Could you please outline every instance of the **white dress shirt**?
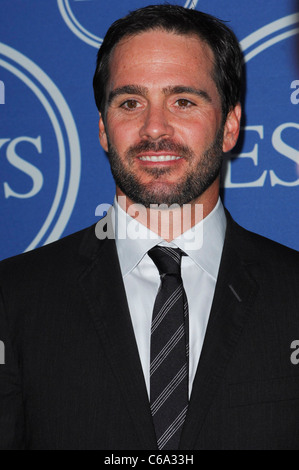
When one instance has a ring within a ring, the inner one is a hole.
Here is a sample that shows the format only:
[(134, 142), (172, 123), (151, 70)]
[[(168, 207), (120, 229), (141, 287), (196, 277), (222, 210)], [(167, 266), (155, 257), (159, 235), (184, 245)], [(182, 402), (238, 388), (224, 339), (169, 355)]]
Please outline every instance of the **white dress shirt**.
[[(159, 237), (137, 221), (129, 216), (119, 205), (115, 198), (112, 220), (119, 259), (134, 331), (148, 393), (150, 397), (150, 358), (151, 324), (153, 309), (156, 297), (160, 284), (160, 277), (157, 268), (146, 252), (158, 244), (182, 249), (188, 256), (183, 256), (181, 272), (189, 307), (189, 344), (190, 348), (189, 367), (189, 395), (191, 395), (193, 383), (202, 349), (214, 295), (223, 248), (226, 229), (226, 218), (223, 206), (220, 199), (212, 212), (201, 222), (192, 229), (199, 236), (203, 234), (202, 247), (198, 249), (190, 248), (190, 231), (186, 231), (183, 235), (169, 243)], [(130, 237), (124, 237), (124, 233), (130, 233)]]

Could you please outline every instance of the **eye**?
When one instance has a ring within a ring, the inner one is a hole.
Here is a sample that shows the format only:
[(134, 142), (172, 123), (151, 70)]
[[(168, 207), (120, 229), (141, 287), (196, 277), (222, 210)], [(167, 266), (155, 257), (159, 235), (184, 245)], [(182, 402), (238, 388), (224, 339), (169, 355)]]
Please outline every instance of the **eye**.
[(132, 111), (140, 107), (140, 105), (136, 100), (130, 99), (131, 100), (127, 100), (123, 103), (122, 103), (121, 107), (127, 110)]
[(193, 104), (195, 103), (193, 103), (187, 99), (185, 98), (181, 98), (176, 101), (176, 105), (180, 108), (187, 108), (195, 105)]

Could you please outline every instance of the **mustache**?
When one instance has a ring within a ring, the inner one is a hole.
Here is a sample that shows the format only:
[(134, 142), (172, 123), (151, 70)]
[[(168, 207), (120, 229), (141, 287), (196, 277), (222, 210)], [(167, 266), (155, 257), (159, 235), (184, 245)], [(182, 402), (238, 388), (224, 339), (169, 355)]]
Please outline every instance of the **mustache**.
[(144, 141), (131, 147), (127, 150), (126, 155), (128, 159), (133, 159), (138, 155), (143, 152), (154, 152), (152, 153), (165, 152), (166, 154), (170, 154), (173, 152), (187, 159), (192, 159), (193, 153), (189, 147), (172, 141), (168, 139), (165, 139), (158, 142), (148, 141)]

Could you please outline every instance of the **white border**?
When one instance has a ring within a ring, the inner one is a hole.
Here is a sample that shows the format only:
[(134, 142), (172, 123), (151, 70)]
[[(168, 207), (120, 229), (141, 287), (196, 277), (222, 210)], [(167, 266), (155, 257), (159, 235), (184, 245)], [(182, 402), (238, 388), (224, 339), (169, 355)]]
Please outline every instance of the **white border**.
[[(242, 40), (240, 43), (243, 52), (245, 52), (260, 41), (264, 40), (266, 41), (252, 50), (245, 55), (245, 62), (248, 62), (262, 52), (273, 45), (299, 33), (299, 12), (294, 14), (286, 16), (263, 27), (259, 29)], [(267, 40), (268, 37), (274, 33), (277, 33), (286, 28), (297, 24), (297, 27), (291, 30), (281, 34), (277, 35), (272, 38)]]
[[(12, 48), (0, 42), (0, 54), (9, 60), (0, 60), (0, 65), (12, 73), (27, 85), (36, 96), (43, 106), (46, 111), (54, 129), (57, 141), (59, 154), (59, 176), (55, 196), (49, 213), (39, 232), (34, 239), (26, 249), (25, 252), (36, 248), (47, 232), (56, 215), (62, 198), (65, 185), (66, 163), (66, 150), (62, 132), (57, 117), (53, 108), (43, 92), (42, 87), (47, 91), (57, 108), (64, 123), (68, 141), (70, 156), (70, 177), (65, 201), (59, 217), (53, 229), (44, 244), (47, 244), (60, 238), (68, 222), (74, 207), (76, 201), (79, 188), (81, 171), (81, 157), (79, 137), (72, 114), (62, 94), (50, 78), (35, 63), (19, 52)], [(39, 82), (40, 88), (34, 83), (31, 77)], [(22, 67), (24, 71), (18, 69)], [(13, 61), (15, 65), (10, 64)]]
[[(57, 0), (58, 7), (60, 11), (62, 17), (69, 28), (76, 36), (87, 44), (97, 49), (102, 45), (103, 39), (91, 33), (81, 25), (81, 24), (76, 18), (72, 10), (70, 5), (69, 0)], [(199, 0), (187, 0), (184, 6), (186, 8), (195, 9), (197, 5)]]

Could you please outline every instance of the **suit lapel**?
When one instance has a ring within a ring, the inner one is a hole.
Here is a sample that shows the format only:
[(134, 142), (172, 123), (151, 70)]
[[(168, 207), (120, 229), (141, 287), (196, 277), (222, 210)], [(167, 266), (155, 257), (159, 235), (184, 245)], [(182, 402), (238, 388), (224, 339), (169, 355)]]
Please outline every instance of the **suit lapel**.
[(209, 322), (201, 356), (193, 386), (189, 408), (181, 439), (180, 448), (186, 450), (194, 449), (210, 407), (215, 397), (221, 381), (225, 375), (226, 368), (233, 354), (252, 309), (251, 309), (257, 290), (257, 285), (251, 273), (252, 269), (256, 262), (251, 259), (244, 259), (245, 251), (248, 246), (244, 240), (244, 230), (242, 240), (235, 236), (240, 228), (228, 217), (228, 225), (225, 244)]
[(88, 250), (91, 251), (90, 243), (97, 244), (98, 248), (93, 256), (93, 262), (80, 278), (80, 284), (83, 291), (98, 334), (118, 383), (124, 399), (142, 445), (145, 450), (152, 450), (157, 446), (145, 383), (129, 311), (122, 277), (119, 265), (115, 241), (107, 239), (103, 241), (97, 240), (93, 232), (93, 242), (90, 238)]

